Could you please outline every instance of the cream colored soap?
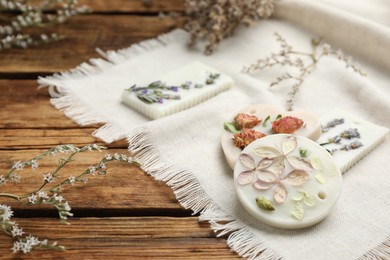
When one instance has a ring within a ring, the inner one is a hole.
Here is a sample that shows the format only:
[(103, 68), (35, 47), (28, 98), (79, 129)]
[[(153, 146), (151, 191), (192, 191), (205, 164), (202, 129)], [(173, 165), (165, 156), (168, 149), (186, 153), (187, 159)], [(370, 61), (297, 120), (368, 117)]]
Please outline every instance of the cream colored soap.
[[(389, 129), (374, 124), (351, 115), (344, 111), (337, 109), (322, 117), (320, 121), (323, 126), (325, 126), (334, 119), (339, 119), (344, 121), (344, 122), (333, 127), (327, 128), (317, 142), (323, 144), (328, 142), (328, 141), (336, 136), (340, 136), (344, 131), (352, 131), (359, 134), (359, 137), (345, 138), (340, 138), (340, 143), (332, 143), (322, 146), (330, 151), (342, 173), (344, 173), (355, 164), (369, 153), (377, 146), (384, 141), (385, 138), (389, 131)], [(353, 143), (362, 145), (355, 149), (345, 149), (346, 146), (351, 146)]]
[[(313, 140), (317, 140), (321, 134), (321, 126), (319, 118), (314, 114), (307, 111), (299, 110), (288, 112), (284, 112), (274, 106), (269, 105), (265, 104), (260, 104), (247, 107), (236, 113), (244, 113), (256, 116), (263, 121), (253, 128), (253, 129), (261, 132), (267, 135), (272, 135), (272, 123), (279, 114), (283, 116), (291, 116), (296, 117), (304, 121), (304, 125), (299, 129), (294, 132), (294, 135), (299, 136), (303, 136), (309, 138)], [(229, 166), (233, 169), (237, 159), (241, 151), (241, 149), (235, 146), (232, 140), (234, 134), (226, 130), (225, 130), (221, 137), (221, 143), (226, 160)], [(267, 116), (271, 116), (266, 125), (262, 125)], [(232, 121), (234, 117), (230, 119)]]
[[(184, 83), (191, 82), (191, 89), (181, 89), (179, 88), (177, 92), (167, 91), (163, 91), (172, 95), (180, 95), (180, 99), (176, 100), (162, 100), (162, 103), (155, 103), (149, 104), (142, 101), (138, 98), (134, 92), (125, 90), (122, 94), (122, 102), (152, 119), (156, 119), (184, 110), (194, 106), (214, 96), (223, 91), (227, 90), (232, 87), (234, 83), (232, 79), (228, 76), (211, 67), (199, 62), (193, 62), (171, 72), (159, 79), (160, 81), (165, 83), (170, 86), (179, 86)], [(211, 73), (216, 73), (220, 75), (213, 84), (205, 84), (205, 82)], [(201, 84), (204, 86), (200, 88), (193, 87), (197, 84)]]
[[(339, 198), (342, 186), (342, 175), (331, 155), (317, 143), (305, 137), (282, 134), (268, 136), (257, 140), (245, 148), (240, 154), (234, 169), (234, 184), (239, 199), (244, 208), (257, 219), (269, 225), (280, 228), (294, 229), (308, 227), (321, 221), (329, 214)], [(302, 151), (306, 151), (306, 157), (302, 157)]]

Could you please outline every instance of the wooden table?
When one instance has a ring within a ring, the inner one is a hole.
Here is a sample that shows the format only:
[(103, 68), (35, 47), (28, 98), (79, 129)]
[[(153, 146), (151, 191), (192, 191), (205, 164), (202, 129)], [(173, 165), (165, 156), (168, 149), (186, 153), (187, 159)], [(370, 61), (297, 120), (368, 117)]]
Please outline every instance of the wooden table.
[[(26, 255), (11, 253), (12, 240), (4, 234), (0, 235), (0, 259), (27, 258), (90, 259), (95, 258), (121, 259), (154, 258), (160, 259), (173, 258), (185, 259), (238, 258), (228, 247), (224, 238), (217, 238), (210, 229), (208, 223), (199, 223), (197, 216), (192, 216), (190, 211), (181, 208), (170, 188), (156, 181), (137, 167), (115, 164), (110, 167), (107, 176), (95, 178), (85, 185), (76, 185), (65, 189), (62, 193), (69, 202), (75, 217), (70, 219), (71, 225), (60, 225), (56, 210), (49, 207), (32, 207), (10, 200), (0, 201), (13, 207), (17, 221), (24, 230), (40, 237), (59, 242), (68, 249), (63, 252), (40, 250)], [(66, 24), (52, 29), (69, 37), (64, 41), (41, 47), (25, 50), (16, 49), (0, 52), (0, 175), (6, 172), (14, 161), (29, 159), (50, 147), (60, 144), (72, 143), (80, 146), (91, 143), (103, 143), (90, 135), (100, 126), (81, 127), (50, 105), (48, 91), (37, 91), (37, 77), (70, 69), (91, 58), (98, 57), (94, 49), (98, 47), (104, 50), (124, 48), (131, 44), (169, 31), (182, 23), (183, 19), (158, 18), (159, 11), (183, 11), (183, 1), (179, 0), (154, 1), (151, 5), (145, 7), (140, 0), (115, 0), (107, 1), (85, 0), (78, 2), (87, 4), (95, 10), (92, 14), (76, 17)], [(42, 174), (54, 167), (57, 162), (53, 161), (41, 165), (36, 172), (25, 172), (21, 183), (17, 185), (11, 183), (1, 187), (2, 191), (21, 193), (38, 185), (42, 180)], [(103, 154), (93, 153), (73, 163), (67, 171), (80, 172), (101, 158)], [(109, 145), (109, 152), (126, 153), (127, 144), (124, 139)]]

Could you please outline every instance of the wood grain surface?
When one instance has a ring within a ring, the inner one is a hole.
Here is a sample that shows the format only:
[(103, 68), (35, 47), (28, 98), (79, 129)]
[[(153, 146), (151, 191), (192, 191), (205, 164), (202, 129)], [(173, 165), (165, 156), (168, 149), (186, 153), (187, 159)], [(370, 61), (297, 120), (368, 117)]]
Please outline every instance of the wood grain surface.
[[(0, 203), (6, 203), (12, 207), (18, 222), (25, 231), (43, 238), (56, 241), (68, 249), (62, 253), (45, 250), (39, 250), (29, 254), (12, 254), (12, 240), (4, 234), (0, 234), (0, 259), (172, 259), (222, 259), (239, 258), (227, 247), (225, 238), (218, 238), (210, 229), (208, 223), (199, 223), (197, 216), (192, 216), (190, 211), (182, 208), (177, 201), (171, 189), (164, 184), (156, 181), (137, 167), (114, 162), (109, 168), (107, 175), (94, 177), (86, 184), (78, 184), (72, 187), (65, 187), (62, 193), (69, 202), (76, 217), (69, 219), (70, 225), (60, 225), (56, 211), (49, 207), (32, 207), (8, 199), (0, 199)], [(146, 7), (140, 0), (80, 0), (80, 4), (87, 4), (93, 9), (92, 13), (74, 18), (65, 24), (49, 30), (65, 34), (68, 39), (48, 45), (25, 50), (15, 49), (0, 52), (0, 175), (6, 172), (14, 161), (29, 159), (50, 147), (60, 144), (72, 143), (81, 146), (91, 143), (104, 144), (90, 134), (100, 126), (80, 127), (50, 104), (50, 98), (46, 90), (37, 90), (37, 77), (71, 69), (81, 63), (97, 57), (96, 48), (107, 50), (124, 48), (139, 41), (155, 37), (183, 24), (183, 18), (161, 17), (160, 12), (183, 12), (184, 5), (182, 0), (151, 1)], [(36, 171), (23, 171), (23, 178), (21, 183), (17, 185), (9, 184), (1, 187), (0, 191), (21, 194), (27, 192), (41, 182), (43, 174), (56, 166), (57, 160), (44, 160)], [(94, 152), (83, 155), (64, 169), (64, 177), (81, 172), (101, 158), (105, 153)], [(127, 144), (124, 139), (108, 145), (109, 152), (127, 153)]]

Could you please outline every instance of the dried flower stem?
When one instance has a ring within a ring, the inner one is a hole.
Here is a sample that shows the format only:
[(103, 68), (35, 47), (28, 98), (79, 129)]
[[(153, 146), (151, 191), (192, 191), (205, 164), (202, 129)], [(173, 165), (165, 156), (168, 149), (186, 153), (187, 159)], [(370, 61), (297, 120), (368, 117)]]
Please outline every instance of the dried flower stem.
[(307, 76), (313, 72), (321, 59), (326, 56), (334, 56), (345, 63), (347, 68), (352, 68), (353, 71), (363, 76), (367, 75), (360, 69), (358, 64), (354, 62), (350, 56), (346, 56), (341, 50), (335, 50), (328, 44), (323, 44), (321, 39), (311, 39), (312, 52), (308, 53), (303, 51), (296, 51), (280, 34), (276, 33), (275, 34), (276, 39), (280, 46), (281, 50), (277, 53), (271, 53), (271, 55), (263, 59), (258, 60), (252, 64), (243, 68), (243, 73), (251, 73), (271, 67), (276, 65), (294, 67), (298, 69), (298, 72), (295, 76), (287, 72), (276, 78), (276, 80), (270, 83), (270, 87), (275, 86), (287, 80), (292, 80), (293, 82), (291, 88), (293, 89), (288, 93), (289, 97), (287, 101), (287, 108), (290, 112), (293, 109), (296, 96), (305, 80)]
[[(125, 155), (114, 154), (114, 155), (107, 154), (95, 165), (90, 167), (79, 175), (70, 177), (53, 186), (49, 187), (56, 179), (60, 177), (60, 171), (69, 163), (73, 161), (76, 154), (91, 151), (100, 151), (107, 148), (94, 144), (79, 148), (73, 145), (62, 145), (54, 147), (43, 153), (27, 161), (19, 161), (14, 163), (9, 172), (5, 176), (0, 174), (0, 186), (4, 185), (8, 182), (20, 182), (21, 176), (14, 172), (23, 170), (25, 166), (29, 166), (33, 169), (38, 168), (38, 161), (50, 155), (55, 155), (61, 153), (69, 154), (67, 156), (59, 159), (58, 164), (52, 173), (48, 173), (44, 175), (42, 184), (37, 188), (26, 193), (20, 194), (0, 193), (0, 198), (10, 198), (29, 205), (50, 205), (57, 209), (62, 224), (70, 224), (66, 221), (68, 217), (73, 215), (70, 211), (71, 209), (67, 201), (63, 197), (59, 195), (61, 188), (66, 185), (73, 185), (78, 182), (86, 183), (88, 180), (87, 176), (97, 174), (102, 175), (106, 174), (106, 162), (119, 161), (139, 166), (139, 163), (130, 158)], [(13, 251), (27, 253), (34, 249), (41, 248), (57, 250), (64, 250), (65, 248), (54, 243), (49, 245), (47, 240), (39, 240), (37, 237), (29, 235), (23, 235), (24, 233), (15, 221), (12, 221), (13, 212), (10, 207), (4, 204), (0, 204), (0, 230), (14, 239)]]
[[(77, 6), (77, 0), (44, 0), (40, 1), (40, 4), (33, 4), (28, 0), (0, 0), (0, 51), (6, 49), (17, 47), (18, 48), (27, 48), (33, 46), (37, 46), (42, 44), (60, 40), (64, 38), (64, 36), (54, 33), (50, 34), (42, 33), (37, 35), (24, 32), (31, 28), (44, 28), (66, 22), (68, 20), (74, 16), (85, 13), (89, 11), (88, 7), (84, 6)], [(55, 14), (46, 11), (49, 9), (55, 9)]]
[(268, 18), (273, 12), (274, 5), (272, 0), (226, 0), (222, 1), (204, 0), (186, 0), (186, 5), (187, 23), (185, 24), (185, 28), (190, 34), (190, 39), (189, 44), (194, 45), (200, 40), (206, 40), (207, 44), (205, 47), (205, 54), (212, 54), (222, 40), (232, 35), (238, 26), (242, 24), (248, 26), (252, 24), (256, 21), (262, 18)]

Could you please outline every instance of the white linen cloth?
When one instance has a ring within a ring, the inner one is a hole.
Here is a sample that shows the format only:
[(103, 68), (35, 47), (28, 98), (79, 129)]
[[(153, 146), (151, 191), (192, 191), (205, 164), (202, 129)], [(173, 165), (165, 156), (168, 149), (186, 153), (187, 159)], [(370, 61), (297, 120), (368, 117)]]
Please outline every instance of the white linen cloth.
[[(128, 136), (130, 151), (135, 152), (145, 171), (172, 187), (180, 203), (185, 207), (201, 213), (199, 219), (209, 221), (214, 231), (221, 235), (229, 234), (228, 245), (243, 257), (265, 259), (321, 259), (390, 258), (390, 181), (388, 159), (390, 148), (388, 139), (364, 159), (345, 174), (342, 194), (335, 208), (325, 220), (315, 226), (299, 230), (284, 230), (270, 227), (254, 219), (241, 207), (234, 190), (232, 172), (225, 161), (220, 142), (224, 122), (230, 119), (241, 108), (258, 103), (266, 103), (284, 108), (289, 87), (268, 88), (271, 80), (284, 72), (284, 68), (263, 71), (250, 75), (241, 73), (242, 67), (279, 50), (273, 34), (278, 31), (290, 44), (300, 50), (310, 51), (310, 37), (321, 36), (336, 47), (354, 55), (369, 76), (363, 77), (345, 68), (344, 64), (336, 59), (327, 57), (320, 61), (313, 73), (307, 77), (297, 96), (295, 107), (315, 112), (320, 116), (337, 107), (377, 124), (390, 127), (390, 90), (389, 86), (390, 54), (389, 4), (384, 1), (348, 1), (341, 6), (335, 1), (325, 0), (321, 1), (285, 0), (277, 3), (275, 17), (247, 29), (242, 28), (231, 38), (223, 42), (213, 56), (205, 56), (198, 50), (189, 50), (186, 46), (187, 34), (179, 29), (157, 39), (149, 40), (120, 51), (106, 53), (106, 60), (96, 59), (71, 71), (39, 79), (40, 86), (49, 86), (53, 104), (81, 125), (103, 122), (108, 123), (94, 134), (107, 142)], [(231, 76), (236, 81), (236, 87), (190, 109), (159, 120), (152, 121), (120, 103), (121, 91), (135, 83), (148, 83), (176, 68), (195, 60), (201, 61)], [(367, 8), (368, 15), (366, 19), (359, 4), (365, 8), (372, 4), (373, 8)], [(348, 3), (352, 4), (356, 13), (348, 12)]]

